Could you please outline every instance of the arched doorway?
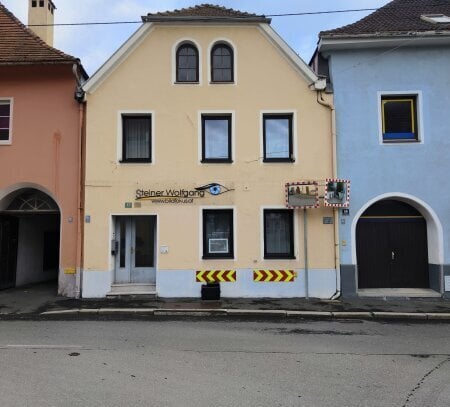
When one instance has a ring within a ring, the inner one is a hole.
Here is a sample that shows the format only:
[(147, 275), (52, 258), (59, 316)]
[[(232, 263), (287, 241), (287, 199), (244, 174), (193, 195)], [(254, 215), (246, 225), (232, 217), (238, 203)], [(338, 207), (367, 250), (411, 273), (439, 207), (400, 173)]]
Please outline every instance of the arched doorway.
[(57, 204), (50, 196), (34, 188), (22, 188), (11, 193), (3, 198), (0, 203), (0, 290), (35, 283), (49, 281), (57, 281), (59, 268), (60, 234), (60, 212)]
[(405, 202), (392, 199), (385, 199), (377, 202), (367, 208), (358, 221), (356, 229), (356, 249), (358, 269), (358, 289), (373, 288), (429, 288), (427, 229), (427, 221), (417, 209)]

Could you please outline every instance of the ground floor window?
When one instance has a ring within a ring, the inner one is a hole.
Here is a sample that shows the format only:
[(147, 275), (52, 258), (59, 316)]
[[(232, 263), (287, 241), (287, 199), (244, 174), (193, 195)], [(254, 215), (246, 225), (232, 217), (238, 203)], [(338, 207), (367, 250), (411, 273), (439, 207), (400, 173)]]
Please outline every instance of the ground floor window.
[(203, 212), (203, 259), (214, 258), (234, 258), (233, 220), (233, 209), (205, 209)]
[(293, 220), (293, 211), (288, 209), (264, 209), (264, 259), (294, 259), (294, 243)]

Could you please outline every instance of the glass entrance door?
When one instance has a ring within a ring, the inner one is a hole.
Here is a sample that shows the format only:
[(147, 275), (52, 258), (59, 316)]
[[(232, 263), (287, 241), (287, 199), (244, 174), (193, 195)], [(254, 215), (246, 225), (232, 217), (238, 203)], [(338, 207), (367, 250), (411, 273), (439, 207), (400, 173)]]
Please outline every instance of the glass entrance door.
[(120, 216), (116, 217), (115, 228), (115, 243), (116, 247), (115, 260), (115, 282), (120, 284), (131, 283), (145, 283), (150, 284), (156, 282), (155, 251), (156, 216)]

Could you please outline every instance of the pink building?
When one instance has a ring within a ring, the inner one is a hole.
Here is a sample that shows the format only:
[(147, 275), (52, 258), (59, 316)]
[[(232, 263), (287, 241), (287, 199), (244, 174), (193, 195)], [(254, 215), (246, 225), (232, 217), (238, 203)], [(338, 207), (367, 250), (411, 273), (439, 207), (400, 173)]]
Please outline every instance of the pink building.
[[(79, 274), (82, 257), (83, 195), (80, 187), (83, 183), (82, 174), (84, 105), (77, 100), (83, 96), (79, 94), (80, 84), (87, 76), (79, 60), (52, 47), (53, 32), (48, 29), (37, 34), (27, 28), (0, 3), (0, 289), (53, 280), (58, 281), (58, 293), (67, 296), (79, 296), (80, 284)], [(55, 8), (52, 0), (36, 1), (29, 0), (29, 21), (51, 23)]]

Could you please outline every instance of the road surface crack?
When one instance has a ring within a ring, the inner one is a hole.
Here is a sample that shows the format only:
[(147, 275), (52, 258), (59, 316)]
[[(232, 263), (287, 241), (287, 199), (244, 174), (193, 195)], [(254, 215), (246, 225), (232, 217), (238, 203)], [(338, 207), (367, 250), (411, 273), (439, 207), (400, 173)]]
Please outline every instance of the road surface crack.
[(403, 403), (402, 407), (407, 407), (407, 406), (410, 402), (415, 394), (421, 387), (427, 378), (433, 373), (440, 369), (445, 363), (450, 361), (450, 357), (449, 357), (438, 363), (435, 367), (428, 371), (417, 383), (412, 390), (408, 394), (404, 404)]

